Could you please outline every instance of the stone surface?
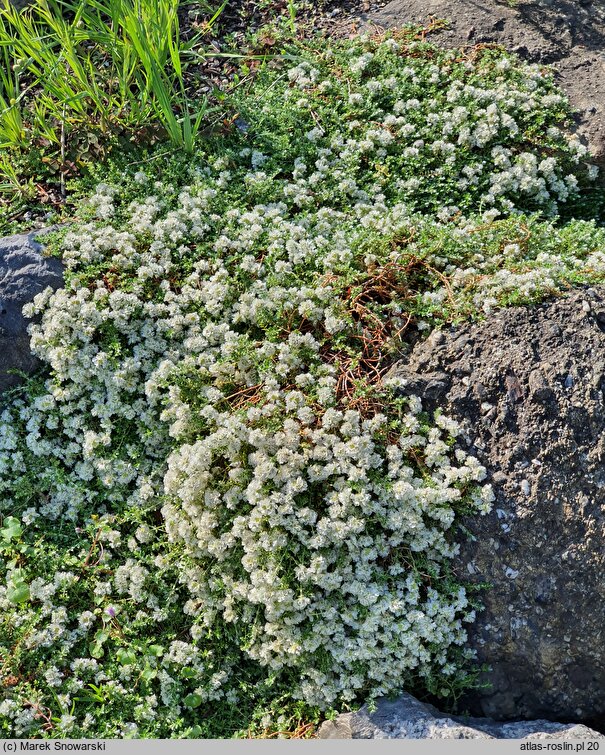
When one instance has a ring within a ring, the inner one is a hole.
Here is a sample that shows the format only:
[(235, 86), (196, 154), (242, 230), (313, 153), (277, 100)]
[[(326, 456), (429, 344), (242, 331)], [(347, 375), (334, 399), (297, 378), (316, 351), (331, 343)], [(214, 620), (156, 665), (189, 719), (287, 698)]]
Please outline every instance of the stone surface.
[(431, 17), (450, 20), (448, 29), (430, 35), (430, 40), (445, 46), (471, 46), (482, 43), (497, 43), (531, 61), (553, 65), (559, 85), (566, 91), (574, 108), (578, 111), (577, 120), (578, 132), (586, 141), (598, 163), (605, 164), (605, 2), (600, 0), (511, 0), (507, 3), (495, 0), (393, 0), (380, 11), (369, 16), (370, 25), (382, 28), (396, 28), (411, 23), (426, 23)]
[(407, 693), (395, 700), (379, 699), (375, 712), (370, 713), (366, 706), (354, 713), (341, 714), (333, 721), (327, 721), (320, 727), (319, 738), (328, 739), (515, 739), (527, 738), (531, 740), (554, 739), (574, 739), (595, 738), (603, 736), (583, 725), (556, 723), (544, 720), (530, 721), (500, 722), (487, 718), (448, 716), (438, 711), (434, 706), (422, 703)]
[(0, 392), (17, 384), (20, 379), (17, 375), (10, 374), (11, 369), (30, 373), (40, 364), (30, 351), (27, 327), (30, 321), (23, 316), (21, 311), (24, 304), (32, 301), (35, 295), (49, 286), (56, 290), (63, 284), (62, 265), (59, 259), (42, 256), (42, 246), (34, 240), (40, 231), (0, 239)]
[(493, 586), (481, 595), (486, 608), (469, 629), (470, 644), (477, 650), (479, 660), (493, 667), (485, 680), (493, 686), (468, 698), (464, 705), (472, 712), (499, 718), (542, 718), (590, 722), (602, 731), (605, 725), (605, 287), (579, 290), (536, 307), (518, 307), (501, 310), (482, 323), (436, 333), (418, 345), (395, 370), (409, 382), (403, 391), (420, 395), (426, 408), (440, 406), (466, 428), (460, 444), (485, 465), (496, 496), (493, 511), (487, 516), (470, 518), (462, 523), (474, 538), (469, 540), (462, 532), (455, 535), (463, 543), (454, 568), (460, 578), (473, 582), (490, 582)]

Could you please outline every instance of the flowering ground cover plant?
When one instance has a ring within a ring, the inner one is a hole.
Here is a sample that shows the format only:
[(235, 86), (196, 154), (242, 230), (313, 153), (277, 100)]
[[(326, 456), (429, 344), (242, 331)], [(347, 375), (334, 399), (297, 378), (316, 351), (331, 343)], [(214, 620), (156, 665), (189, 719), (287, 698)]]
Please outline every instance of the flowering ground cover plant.
[(111, 170), (82, 208), (82, 218), (59, 241), (68, 272), (66, 289), (39, 295), (32, 306), (32, 347), (47, 367), (24, 387), (4, 396), (0, 425), (0, 552), (4, 573), (0, 591), (0, 657), (5, 698), (0, 705), (0, 727), (11, 736), (223, 736), (281, 730), (304, 733), (319, 715), (409, 687), (452, 701), (475, 677), (464, 625), (473, 620), (476, 600), (447, 567), (457, 548), (456, 516), (489, 511), (493, 493), (478, 462), (456, 447), (457, 425), (445, 416), (426, 414), (418, 397), (403, 397), (389, 368), (422, 331), (515, 302), (530, 302), (576, 282), (601, 280), (605, 268), (605, 229), (580, 219), (563, 226), (553, 217), (595, 177), (582, 147), (563, 131), (566, 105), (547, 73), (495, 49), (443, 52), (415, 39), (414, 30), (396, 39), (358, 41), (293, 50), (289, 59), (266, 69), (216, 137), (191, 160), (150, 161), (117, 180)]

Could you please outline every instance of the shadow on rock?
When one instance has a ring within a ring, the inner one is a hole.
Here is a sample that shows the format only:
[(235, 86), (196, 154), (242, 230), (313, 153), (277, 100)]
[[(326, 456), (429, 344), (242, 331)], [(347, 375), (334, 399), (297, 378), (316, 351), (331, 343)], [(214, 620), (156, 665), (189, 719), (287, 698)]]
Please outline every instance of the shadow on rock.
[(29, 322), (22, 314), (22, 308), (47, 287), (57, 289), (63, 285), (63, 264), (57, 259), (42, 255), (42, 247), (35, 239), (42, 231), (33, 232), (0, 239), (0, 392), (17, 385), (21, 379), (11, 371), (15, 370), (27, 373), (34, 371), (40, 363), (30, 350), (30, 341), (27, 329)]

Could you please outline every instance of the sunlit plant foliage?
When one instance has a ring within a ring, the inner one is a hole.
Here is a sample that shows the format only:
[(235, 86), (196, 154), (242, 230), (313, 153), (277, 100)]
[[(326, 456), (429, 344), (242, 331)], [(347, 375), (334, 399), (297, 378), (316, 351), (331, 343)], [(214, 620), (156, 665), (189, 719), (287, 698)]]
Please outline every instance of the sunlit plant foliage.
[(27, 312), (40, 318), (32, 328), (32, 348), (47, 366), (39, 377), (5, 397), (0, 423), (0, 505), (4, 515), (0, 553), (5, 574), (0, 590), (0, 653), (6, 698), (0, 705), (4, 733), (15, 736), (229, 736), (238, 731), (295, 730), (324, 712), (405, 688), (422, 689), (450, 701), (473, 682), (472, 652), (465, 648), (467, 623), (474, 619), (475, 598), (451, 573), (449, 563), (457, 551), (458, 517), (488, 512), (493, 495), (479, 463), (456, 446), (457, 424), (439, 413), (430, 416), (397, 376), (396, 360), (425, 330), (514, 302), (530, 302), (575, 282), (601, 279), (605, 266), (605, 232), (591, 222), (575, 221), (562, 228), (551, 218), (595, 176), (583, 148), (562, 130), (568, 107), (547, 74), (496, 50), (440, 52), (409, 34), (393, 39), (318, 46), (267, 68), (237, 105), (237, 115), (189, 161), (149, 162), (104, 181), (82, 207), (80, 222), (61, 237), (60, 250), (68, 268), (66, 289), (39, 295)]

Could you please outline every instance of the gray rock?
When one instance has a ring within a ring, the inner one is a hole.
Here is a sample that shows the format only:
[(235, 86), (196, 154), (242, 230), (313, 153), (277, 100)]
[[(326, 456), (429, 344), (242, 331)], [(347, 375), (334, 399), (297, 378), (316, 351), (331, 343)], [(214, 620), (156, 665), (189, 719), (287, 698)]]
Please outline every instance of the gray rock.
[(20, 378), (9, 371), (16, 370), (30, 373), (39, 366), (38, 360), (31, 354), (27, 329), (29, 322), (22, 314), (22, 307), (33, 300), (34, 296), (49, 286), (55, 290), (63, 285), (63, 265), (58, 259), (42, 256), (42, 246), (34, 238), (42, 232), (39, 231), (0, 239), (0, 392), (18, 384)]
[(404, 378), (405, 382), (401, 389), (401, 394), (406, 396), (422, 394), (425, 398), (437, 402), (447, 394), (451, 381), (448, 375), (444, 373), (440, 373), (420, 375), (416, 372), (407, 374), (400, 370), (397, 377)]
[(324, 722), (319, 731), (319, 738), (326, 739), (535, 739), (593, 739), (603, 736), (584, 725), (556, 723), (544, 720), (503, 723), (487, 718), (449, 716), (438, 711), (434, 706), (420, 702), (409, 694), (405, 694), (395, 700), (382, 699), (378, 701), (376, 711), (370, 712), (366, 706), (356, 712), (339, 715), (335, 720)]
[[(485, 607), (469, 630), (469, 641), (481, 661), (493, 669), (482, 679), (490, 687), (470, 694), (462, 706), (473, 713), (503, 719), (518, 717), (586, 721), (605, 730), (605, 335), (601, 313), (605, 311), (605, 287), (590, 288), (591, 308), (586, 310), (587, 291), (580, 290), (535, 307), (513, 307), (498, 312), (484, 322), (444, 331), (440, 340), (419, 343), (396, 370), (415, 386), (428, 409), (438, 405), (465, 428), (459, 443), (485, 466), (497, 500), (488, 516), (465, 518), (462, 524), (473, 536), (453, 532), (462, 545), (453, 566), (460, 579), (493, 585), (479, 595)], [(438, 373), (442, 393), (426, 390)]]
[(568, 0), (406, 0), (394, 0), (367, 19), (371, 27), (396, 28), (412, 23), (427, 23), (431, 17), (450, 21), (448, 28), (430, 35), (430, 40), (445, 46), (470, 47), (482, 43), (497, 43), (533, 62), (552, 64), (559, 84), (569, 97), (572, 107), (578, 111), (577, 126), (579, 134), (585, 138), (597, 162), (605, 165), (605, 3), (601, 0), (591, 0), (581, 3)]

